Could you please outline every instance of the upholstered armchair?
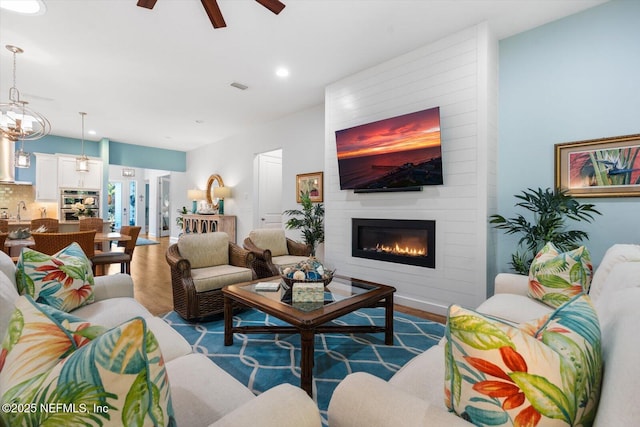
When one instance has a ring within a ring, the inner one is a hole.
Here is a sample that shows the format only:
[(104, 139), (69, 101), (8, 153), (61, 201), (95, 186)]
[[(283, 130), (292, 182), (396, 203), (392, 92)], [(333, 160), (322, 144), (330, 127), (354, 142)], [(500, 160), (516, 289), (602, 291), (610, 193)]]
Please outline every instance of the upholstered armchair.
[(176, 244), (171, 245), (166, 251), (166, 259), (171, 269), (174, 310), (187, 321), (198, 320), (223, 312), (223, 301), (222, 288), (228, 285), (254, 280), (256, 276), (251, 266), (254, 257), (252, 253), (229, 241), (228, 235), (223, 232), (196, 234), (183, 234)]
[(249, 236), (245, 239), (243, 244), (244, 248), (252, 252), (255, 257), (253, 264), (253, 268), (259, 278), (265, 278), (280, 275), (280, 268), (284, 266), (294, 264), (306, 259), (311, 255), (311, 246), (286, 238), (284, 230), (280, 229), (258, 229), (250, 232)]

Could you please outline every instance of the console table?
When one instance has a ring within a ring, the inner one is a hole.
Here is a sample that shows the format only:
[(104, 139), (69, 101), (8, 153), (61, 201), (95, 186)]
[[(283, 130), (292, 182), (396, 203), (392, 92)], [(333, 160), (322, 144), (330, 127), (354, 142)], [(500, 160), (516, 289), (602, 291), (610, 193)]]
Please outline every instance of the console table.
[(228, 235), (231, 242), (236, 243), (236, 216), (230, 215), (214, 215), (192, 214), (182, 214), (183, 222), (183, 233), (205, 233), (219, 231), (226, 232)]

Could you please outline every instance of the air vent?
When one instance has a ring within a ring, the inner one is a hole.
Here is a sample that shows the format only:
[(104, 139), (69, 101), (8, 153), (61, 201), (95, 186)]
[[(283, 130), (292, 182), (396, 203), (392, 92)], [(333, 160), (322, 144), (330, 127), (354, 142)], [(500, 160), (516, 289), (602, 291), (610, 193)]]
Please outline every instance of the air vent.
[(241, 90), (244, 90), (248, 89), (248, 86), (245, 85), (237, 82), (234, 82), (229, 85), (231, 86)]

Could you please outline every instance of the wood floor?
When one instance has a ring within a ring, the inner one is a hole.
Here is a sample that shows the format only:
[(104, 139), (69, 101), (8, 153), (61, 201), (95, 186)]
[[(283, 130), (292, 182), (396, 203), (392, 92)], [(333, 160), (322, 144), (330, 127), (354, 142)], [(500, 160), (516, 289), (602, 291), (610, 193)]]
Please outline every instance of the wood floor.
[[(165, 258), (166, 250), (170, 244), (168, 236), (161, 238), (150, 238), (161, 243), (153, 245), (136, 246), (131, 265), (131, 273), (134, 283), (134, 297), (154, 315), (161, 315), (173, 310), (173, 303), (170, 270)], [(396, 310), (422, 318), (444, 323), (445, 317), (407, 307), (396, 305)], [(112, 274), (120, 272), (119, 264), (109, 266), (108, 273)]]

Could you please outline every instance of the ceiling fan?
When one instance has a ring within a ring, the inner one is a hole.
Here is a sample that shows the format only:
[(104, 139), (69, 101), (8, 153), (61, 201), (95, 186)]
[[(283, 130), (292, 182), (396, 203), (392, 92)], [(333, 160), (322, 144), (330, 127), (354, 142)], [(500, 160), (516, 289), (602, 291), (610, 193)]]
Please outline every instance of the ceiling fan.
[[(214, 28), (227, 27), (224, 19), (216, 0), (201, 0), (203, 6)], [(277, 15), (285, 8), (285, 4), (278, 0), (255, 0), (272, 12)], [(137, 6), (149, 9), (153, 9), (157, 1), (158, 0), (138, 0)]]

